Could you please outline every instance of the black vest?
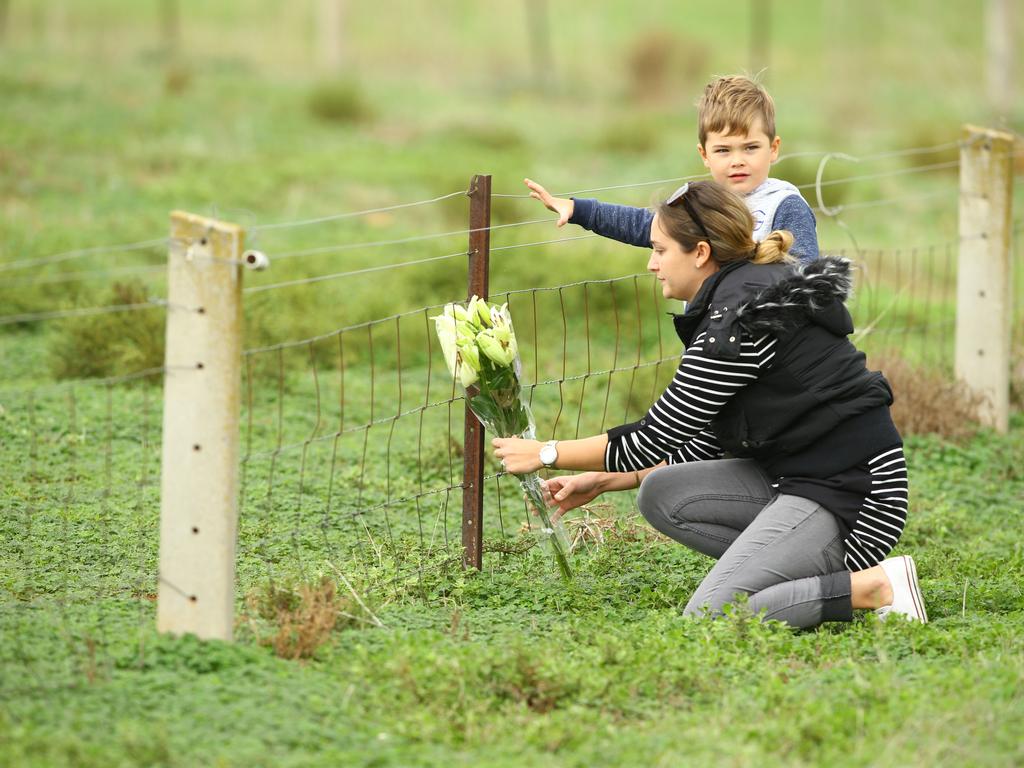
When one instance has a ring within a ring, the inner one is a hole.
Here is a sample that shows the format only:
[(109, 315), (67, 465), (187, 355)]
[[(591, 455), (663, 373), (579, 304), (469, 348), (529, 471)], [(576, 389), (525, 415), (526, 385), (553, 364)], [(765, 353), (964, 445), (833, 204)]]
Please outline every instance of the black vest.
[(774, 358), (758, 379), (739, 391), (712, 421), (711, 426), (723, 449), (733, 456), (754, 458), (772, 476), (828, 477), (856, 465), (884, 449), (902, 444), (888, 412), (893, 393), (881, 373), (867, 370), (864, 357), (846, 337), (853, 331), (852, 320), (843, 302), (848, 291), (848, 263), (827, 257), (800, 269), (784, 264), (760, 265), (745, 263), (728, 265), (706, 281), (683, 315), (675, 316), (676, 331), (687, 346), (706, 329), (706, 355), (726, 360), (739, 359), (740, 343), (769, 333), (777, 339)]

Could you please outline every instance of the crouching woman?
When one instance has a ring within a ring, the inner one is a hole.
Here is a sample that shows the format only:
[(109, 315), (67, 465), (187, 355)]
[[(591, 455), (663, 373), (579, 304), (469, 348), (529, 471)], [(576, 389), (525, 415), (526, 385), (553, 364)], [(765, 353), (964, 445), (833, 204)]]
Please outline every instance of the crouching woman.
[(673, 320), (686, 351), (670, 385), (641, 420), (589, 438), (545, 443), (515, 438), (493, 440), (494, 452), (510, 472), (523, 473), (546, 467), (593, 471), (548, 480), (558, 515), (588, 502), (604, 492), (640, 487), (638, 506), (648, 521), (667, 536), (718, 560), (687, 604), (687, 614), (716, 613), (744, 594), (752, 611), (806, 629), (828, 621), (849, 621), (858, 607), (927, 621), (913, 560), (908, 556), (885, 559), (901, 535), (907, 518), (908, 484), (901, 439), (890, 417), (891, 389), (882, 374), (867, 370), (864, 357), (847, 338), (854, 328), (844, 302), (852, 287), (848, 261), (826, 257), (797, 268), (788, 255), (790, 233), (774, 232), (760, 244), (752, 241), (752, 217), (739, 199), (711, 181), (685, 185), (657, 209), (651, 228), (652, 253), (647, 267), (662, 285), (663, 296), (686, 301), (686, 312)]

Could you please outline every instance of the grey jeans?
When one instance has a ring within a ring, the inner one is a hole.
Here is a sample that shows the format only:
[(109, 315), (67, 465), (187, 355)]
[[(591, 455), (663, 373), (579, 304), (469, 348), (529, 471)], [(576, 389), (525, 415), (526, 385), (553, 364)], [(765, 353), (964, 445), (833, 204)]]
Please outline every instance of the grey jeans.
[(747, 594), (749, 607), (764, 618), (781, 620), (797, 628), (812, 628), (826, 621), (848, 621), (852, 619), (850, 575), (844, 564), (843, 534), (833, 514), (817, 503), (801, 497), (775, 493), (756, 463), (741, 458), (670, 465), (652, 472), (641, 485), (637, 503), (643, 515), (656, 529), (693, 549), (718, 560), (689, 601), (684, 613), (721, 615), (723, 605), (734, 601), (737, 593)]

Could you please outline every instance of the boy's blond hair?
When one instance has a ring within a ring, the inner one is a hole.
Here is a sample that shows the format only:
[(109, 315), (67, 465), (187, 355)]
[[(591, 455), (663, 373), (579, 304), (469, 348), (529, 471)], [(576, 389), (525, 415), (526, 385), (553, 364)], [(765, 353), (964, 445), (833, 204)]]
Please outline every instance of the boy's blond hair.
[(738, 75), (716, 78), (707, 85), (698, 103), (699, 142), (703, 147), (710, 132), (726, 132), (730, 135), (748, 133), (756, 119), (760, 118), (762, 126), (770, 141), (775, 139), (775, 113), (774, 102), (763, 86), (746, 76)]

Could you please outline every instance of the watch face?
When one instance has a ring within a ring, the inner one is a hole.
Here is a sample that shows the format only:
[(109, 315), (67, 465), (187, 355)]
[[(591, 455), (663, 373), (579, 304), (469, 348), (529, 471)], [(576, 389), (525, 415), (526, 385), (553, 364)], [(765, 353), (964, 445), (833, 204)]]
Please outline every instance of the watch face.
[(557, 458), (557, 452), (555, 446), (551, 445), (544, 445), (540, 452), (540, 459), (544, 465), (552, 465)]

